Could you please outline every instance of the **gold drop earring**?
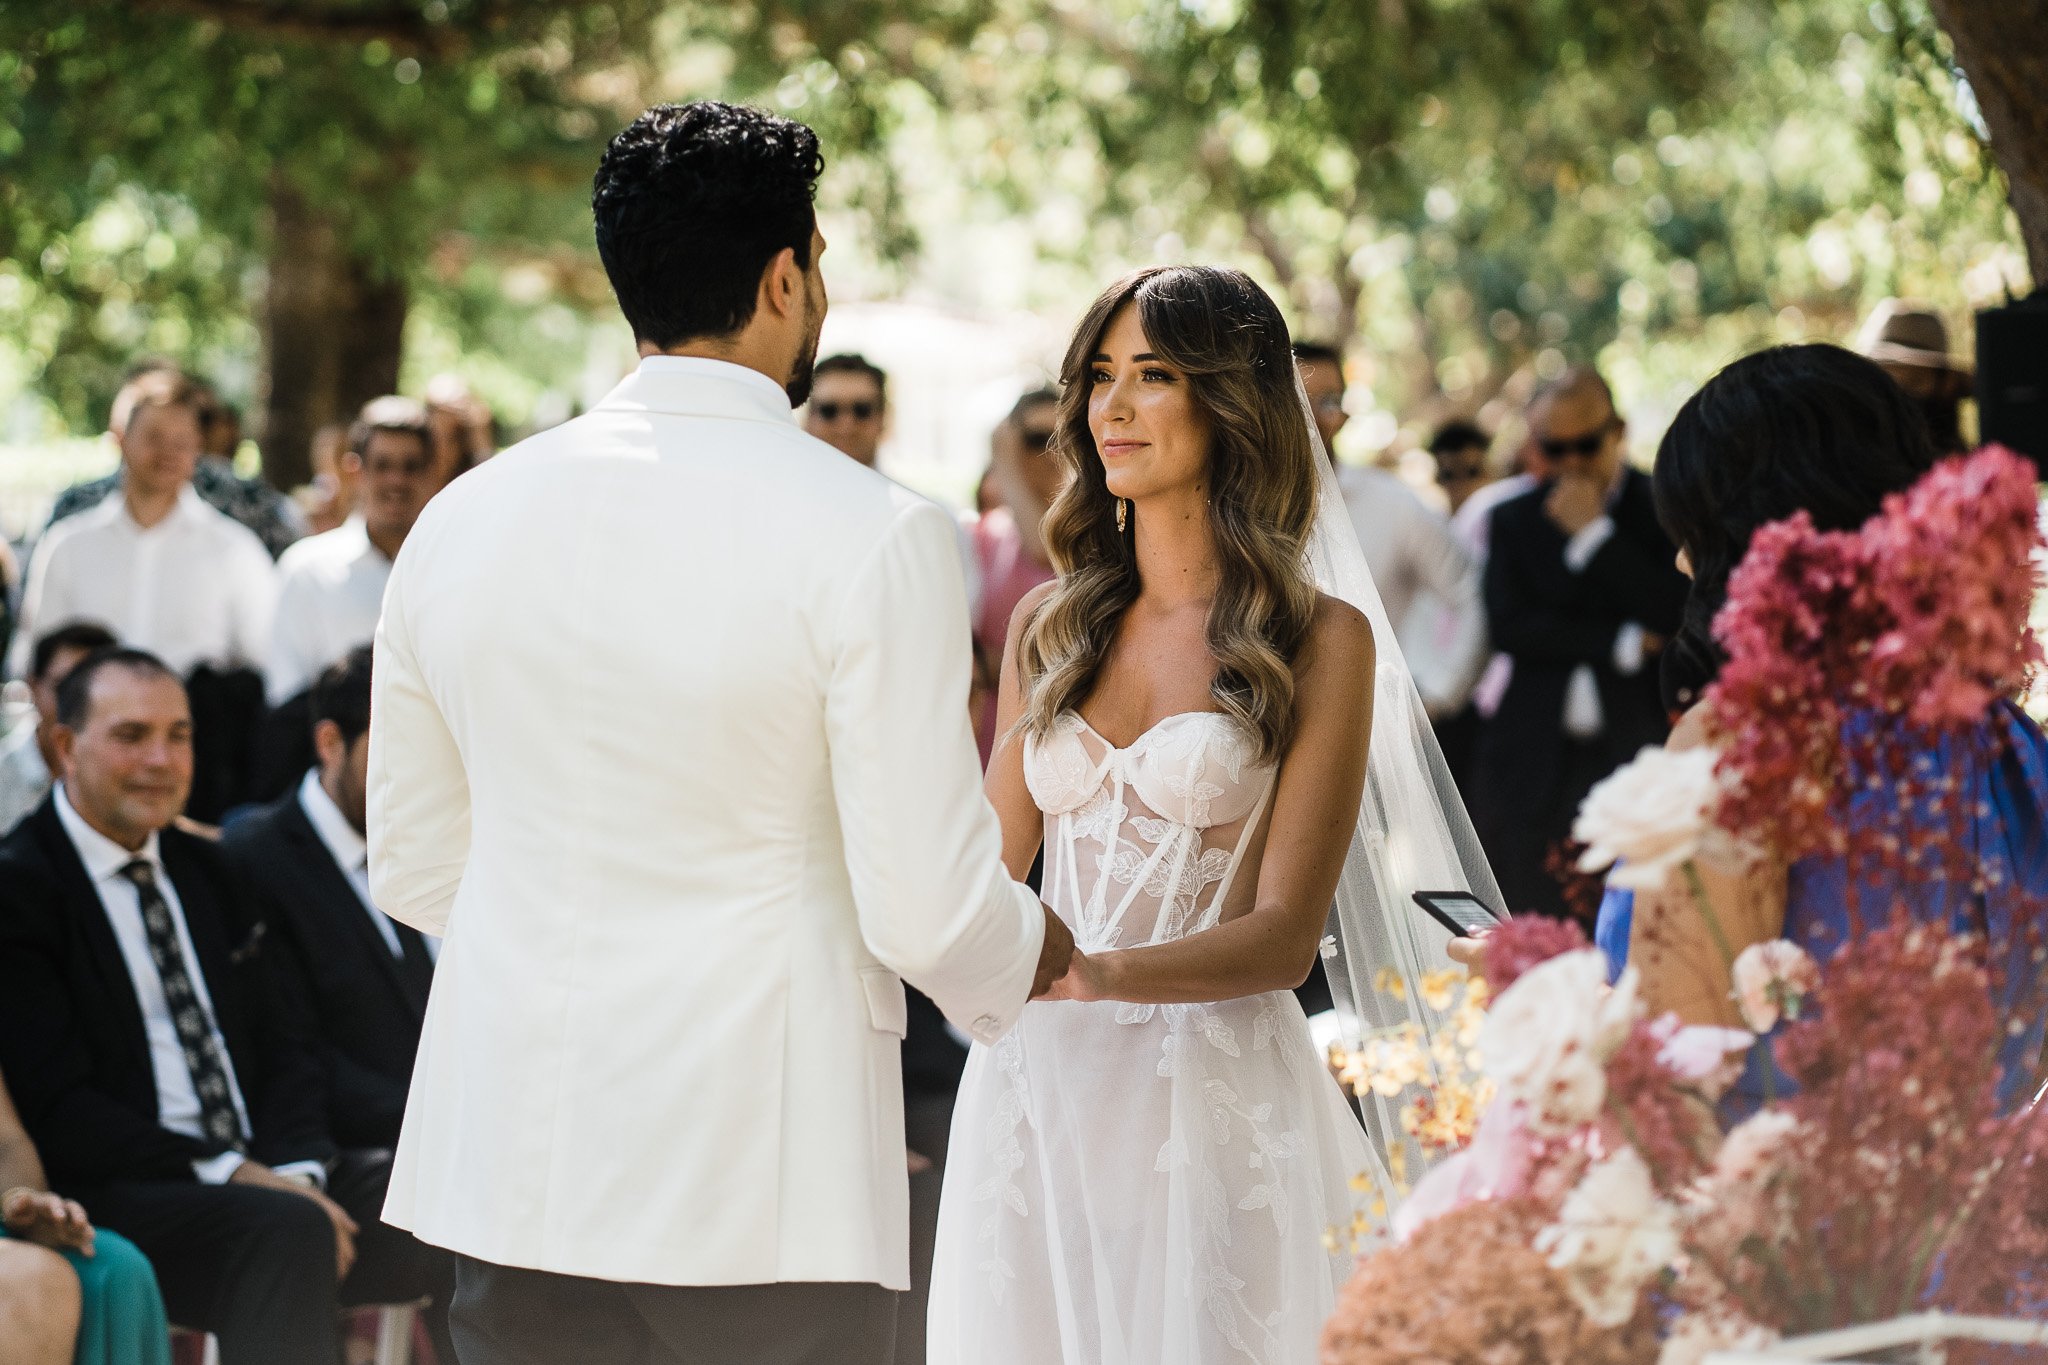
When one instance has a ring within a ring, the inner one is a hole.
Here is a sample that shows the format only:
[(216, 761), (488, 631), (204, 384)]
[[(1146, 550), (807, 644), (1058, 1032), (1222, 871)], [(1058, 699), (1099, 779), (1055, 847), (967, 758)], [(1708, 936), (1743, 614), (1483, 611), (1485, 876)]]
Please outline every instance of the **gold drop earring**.
[(1126, 531), (1129, 512), (1129, 500), (1118, 498), (1116, 508), (1116, 526), (1120, 535)]

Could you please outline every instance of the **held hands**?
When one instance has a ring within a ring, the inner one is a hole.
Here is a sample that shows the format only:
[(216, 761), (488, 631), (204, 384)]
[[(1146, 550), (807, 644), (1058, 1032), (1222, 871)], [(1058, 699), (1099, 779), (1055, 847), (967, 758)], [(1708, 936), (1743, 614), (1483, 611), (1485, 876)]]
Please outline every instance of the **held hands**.
[(25, 1241), (50, 1248), (75, 1250), (90, 1258), (94, 1253), (95, 1231), (81, 1205), (54, 1194), (22, 1187), (7, 1191), (0, 1203), (0, 1222), (10, 1234)]
[(1097, 1001), (1111, 998), (1105, 956), (1101, 954), (1093, 955), (1075, 951), (1066, 974), (1054, 982), (1044, 999), (1086, 1002)]
[(327, 1215), (335, 1230), (337, 1280), (346, 1278), (356, 1258), (355, 1237), (360, 1229), (350, 1215), (323, 1192), (309, 1183), (302, 1183), (254, 1161), (244, 1161), (229, 1178), (230, 1182), (280, 1190), (312, 1200)]
[(1066, 975), (1075, 956), (1073, 939), (1066, 925), (1049, 908), (1042, 905), (1045, 922), (1044, 939), (1034, 981), (1031, 999), (1045, 997), (1057, 981)]

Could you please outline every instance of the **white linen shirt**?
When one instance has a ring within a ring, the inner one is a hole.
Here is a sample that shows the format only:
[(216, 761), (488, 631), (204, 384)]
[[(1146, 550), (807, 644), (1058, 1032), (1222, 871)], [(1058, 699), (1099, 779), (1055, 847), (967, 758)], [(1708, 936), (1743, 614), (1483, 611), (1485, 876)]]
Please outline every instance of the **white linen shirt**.
[(1429, 714), (1435, 718), (1455, 713), (1469, 695), (1487, 656), (1480, 568), (1443, 515), (1431, 508), (1393, 473), (1364, 466), (1339, 466), (1337, 482), (1388, 617)]
[[(143, 1019), (158, 1098), (158, 1122), (164, 1129), (197, 1139), (203, 1137), (201, 1105), (149, 945), (138, 889), (120, 871), (137, 858), (149, 863), (168, 908), (193, 987), (222, 1061), (231, 1099), (246, 1142), (251, 1130), (243, 1094), (218, 1024), (207, 984), (188, 930), (179, 897), (160, 859), (158, 837), (153, 833), (141, 851), (132, 853), (91, 827), (72, 807), (61, 783), (56, 788), (55, 808), (62, 826), (81, 859), (117, 941)], [(242, 1163), (242, 1155), (232, 1152), (192, 1163), (197, 1176), (203, 1183), (223, 1184)]]
[(52, 778), (38, 741), (38, 724), (32, 716), (0, 743), (0, 835), (8, 833), (39, 806), (51, 788)]
[(278, 562), (278, 604), (264, 668), (267, 698), (275, 706), (309, 687), (324, 669), (356, 647), (371, 644), (393, 562), (372, 543), (360, 515), (334, 529), (292, 545)]
[(13, 660), (14, 674), (25, 677), (36, 638), (71, 621), (92, 621), (108, 627), (124, 645), (151, 651), (182, 678), (200, 665), (260, 667), (267, 651), (276, 590), (274, 569), (267, 551), (252, 532), (210, 507), (187, 485), (168, 517), (148, 529), (133, 520), (123, 496), (111, 496), (84, 512), (65, 518), (45, 533), (30, 562)]

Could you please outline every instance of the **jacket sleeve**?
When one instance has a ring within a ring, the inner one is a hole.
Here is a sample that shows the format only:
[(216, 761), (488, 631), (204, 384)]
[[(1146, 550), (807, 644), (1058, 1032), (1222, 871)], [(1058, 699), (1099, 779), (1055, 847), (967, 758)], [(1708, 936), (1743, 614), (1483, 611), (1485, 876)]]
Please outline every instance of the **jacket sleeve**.
[(46, 878), (12, 860), (0, 866), (0, 1008), (0, 1067), (26, 1127), (55, 1180), (72, 1185), (139, 1179), (190, 1181), (201, 1146), (192, 1139), (170, 1132), (113, 1097), (94, 1083), (94, 1065), (67, 981), (60, 889)]
[(852, 888), (864, 940), (874, 956), (929, 996), (954, 1022), (986, 1043), (1008, 1030), (1029, 996), (1045, 929), (1038, 897), (1009, 878), (1002, 866), (999, 821), (984, 795), (968, 712), (970, 649), (956, 533), (942, 509), (921, 501), (905, 507), (845, 588), (833, 647), (826, 710), (832, 777)]
[(402, 553), (392, 573), (375, 638), (368, 780), (369, 877), (374, 903), (387, 914), (428, 934), (443, 935), (470, 853), (471, 796), (464, 760), (417, 661), (407, 604), (411, 562)]

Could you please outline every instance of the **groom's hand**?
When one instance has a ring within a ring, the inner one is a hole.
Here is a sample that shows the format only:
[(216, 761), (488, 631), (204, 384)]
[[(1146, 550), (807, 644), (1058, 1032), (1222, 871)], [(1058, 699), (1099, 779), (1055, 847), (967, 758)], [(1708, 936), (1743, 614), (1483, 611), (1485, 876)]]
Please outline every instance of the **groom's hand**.
[(1046, 923), (1044, 940), (1033, 986), (1032, 999), (1042, 997), (1051, 989), (1052, 985), (1067, 973), (1074, 951), (1074, 941), (1066, 925), (1049, 908), (1042, 905)]

